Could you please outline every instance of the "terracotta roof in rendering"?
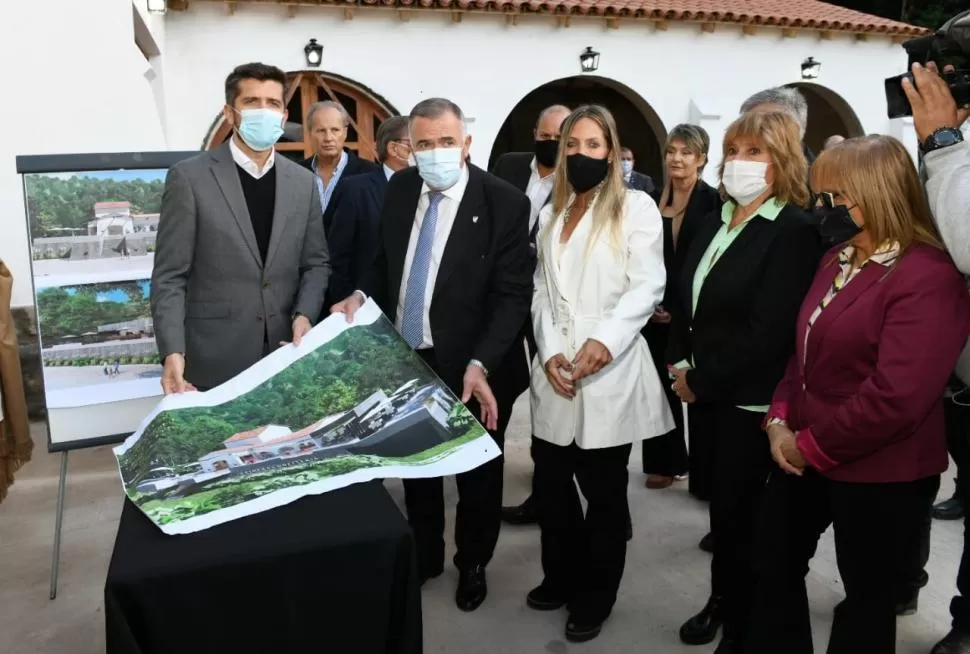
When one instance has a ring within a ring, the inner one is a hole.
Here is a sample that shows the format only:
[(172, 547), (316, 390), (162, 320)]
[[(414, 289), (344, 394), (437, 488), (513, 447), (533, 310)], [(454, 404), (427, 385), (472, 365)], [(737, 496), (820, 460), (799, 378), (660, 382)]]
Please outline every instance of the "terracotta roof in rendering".
[(95, 203), (95, 209), (125, 208), (130, 208), (130, 203), (126, 201), (122, 201), (120, 202), (101, 202)]
[(924, 28), (867, 14), (816, 0), (568, 0), (557, 2), (538, 0), (323, 0), (320, 4), (385, 6), (399, 8), (431, 8), (462, 10), (481, 10), (514, 13), (535, 13), (572, 14), (611, 17), (648, 18), (658, 20), (730, 23), (839, 31), (909, 35), (919, 35), (928, 31)]
[(223, 441), (225, 443), (236, 442), (250, 439), (259, 435), (269, 427), (267, 426), (262, 426), (251, 430), (240, 432)]

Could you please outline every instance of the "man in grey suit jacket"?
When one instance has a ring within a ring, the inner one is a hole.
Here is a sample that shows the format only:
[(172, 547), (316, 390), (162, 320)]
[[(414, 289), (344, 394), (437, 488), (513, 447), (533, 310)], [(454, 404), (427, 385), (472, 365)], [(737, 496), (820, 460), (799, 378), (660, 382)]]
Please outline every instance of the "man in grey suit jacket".
[(216, 386), (234, 377), (287, 340), (298, 344), (321, 312), (330, 269), (321, 216), (320, 198), (312, 173), (284, 157), (275, 155), (273, 147), (285, 121), (285, 74), (278, 68), (261, 64), (247, 64), (236, 68), (227, 78), (225, 118), (234, 127), (232, 138), (217, 150), (182, 161), (170, 169), (164, 190), (151, 286), (151, 306), (158, 349), (164, 363), (162, 385), (166, 394)]

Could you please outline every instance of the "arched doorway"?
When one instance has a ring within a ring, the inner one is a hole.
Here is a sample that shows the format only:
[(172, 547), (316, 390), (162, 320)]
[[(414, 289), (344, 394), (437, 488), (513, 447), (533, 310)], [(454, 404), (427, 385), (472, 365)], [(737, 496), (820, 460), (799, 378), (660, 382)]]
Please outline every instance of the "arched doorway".
[(810, 83), (794, 83), (786, 86), (798, 89), (805, 96), (808, 106), (808, 123), (804, 140), (810, 149), (816, 154), (822, 151), (825, 140), (831, 136), (838, 135), (848, 138), (865, 135), (862, 126), (852, 107), (838, 94), (822, 85)]
[(663, 182), (663, 164), (662, 149), (666, 136), (666, 130), (658, 115), (640, 95), (625, 85), (605, 77), (582, 75), (554, 80), (535, 89), (519, 101), (511, 111), (500, 129), (492, 147), (489, 162), (490, 168), (501, 154), (513, 151), (532, 151), (534, 138), (533, 131), (538, 115), (545, 107), (555, 104), (563, 104), (572, 108), (585, 104), (599, 104), (608, 108), (616, 119), (621, 144), (634, 152), (637, 170), (651, 176), (658, 185)]
[[(283, 135), (275, 147), (277, 151), (292, 159), (302, 159), (313, 154), (308, 134), (303, 131), (303, 122), (310, 106), (319, 101), (332, 100), (340, 103), (348, 112), (351, 118), (346, 144), (347, 148), (356, 151), (361, 158), (376, 160), (375, 136), (377, 128), (384, 119), (399, 114), (386, 100), (362, 85), (337, 75), (316, 71), (300, 71), (287, 74), (288, 82), (286, 99), (288, 116)], [(210, 150), (220, 146), (230, 136), (231, 130), (220, 112), (209, 130), (202, 149)]]

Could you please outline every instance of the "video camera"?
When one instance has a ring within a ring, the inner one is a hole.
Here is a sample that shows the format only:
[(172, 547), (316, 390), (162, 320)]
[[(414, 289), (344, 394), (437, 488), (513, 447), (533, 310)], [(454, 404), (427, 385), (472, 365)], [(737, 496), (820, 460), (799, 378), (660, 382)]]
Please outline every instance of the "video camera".
[[(904, 78), (912, 79), (911, 68), (914, 63), (925, 65), (931, 62), (935, 63), (948, 85), (958, 107), (970, 106), (970, 9), (958, 14), (946, 22), (936, 33), (908, 40), (902, 44), (910, 58), (905, 74), (890, 78), (885, 81), (885, 88), (889, 119), (912, 115), (912, 108), (903, 90), (901, 83)], [(953, 71), (944, 72), (945, 67), (953, 66)]]

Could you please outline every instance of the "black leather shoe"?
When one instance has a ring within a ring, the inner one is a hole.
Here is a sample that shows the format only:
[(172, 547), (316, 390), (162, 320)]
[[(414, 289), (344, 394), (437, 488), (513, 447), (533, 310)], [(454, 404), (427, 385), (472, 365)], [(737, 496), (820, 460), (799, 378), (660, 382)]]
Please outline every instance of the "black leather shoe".
[(711, 597), (702, 611), (685, 622), (680, 628), (679, 635), (682, 642), (689, 645), (702, 645), (710, 643), (716, 638), (723, 621), (719, 597)]
[(918, 602), (920, 590), (928, 584), (929, 576), (925, 569), (920, 571), (914, 586), (909, 592), (896, 606), (896, 616), (910, 616), (916, 614), (918, 610)]
[(940, 520), (947, 521), (958, 520), (964, 518), (965, 512), (963, 504), (955, 495), (949, 499), (938, 503), (933, 507), (932, 514), (933, 518)]
[(914, 615), (918, 612), (918, 605), (919, 591), (917, 590), (912, 593), (908, 598), (898, 603), (895, 610), (897, 616), (904, 617)]
[(532, 495), (530, 495), (520, 506), (506, 507), (502, 507), (502, 520), (508, 524), (517, 525), (522, 525), (535, 524), (538, 522), (536, 506)]
[(713, 554), (714, 550), (714, 539), (713, 535), (710, 531), (702, 538), (698, 545), (698, 546), (702, 551)]
[(576, 643), (580, 643), (589, 641), (597, 637), (601, 632), (605, 620), (597, 622), (574, 618), (571, 615), (567, 622), (565, 632), (565, 636), (568, 641)]
[(422, 586), (431, 579), (439, 577), (443, 572), (443, 567), (433, 568), (435, 569), (425, 570), (419, 570), (418, 574), (420, 585)]
[(931, 650), (930, 654), (970, 654), (970, 631), (966, 631), (954, 628), (939, 642)]
[(550, 611), (557, 610), (565, 606), (568, 601), (566, 597), (550, 589), (543, 583), (528, 593), (526, 600), (527, 605), (531, 608), (538, 611)]
[(456, 593), (455, 599), (457, 607), (462, 611), (471, 612), (478, 608), (487, 597), (487, 586), (484, 566), (476, 566), (459, 572), (459, 582)]
[(713, 654), (743, 654), (743, 650), (738, 640), (727, 636), (722, 636), (722, 637), (718, 645)]

